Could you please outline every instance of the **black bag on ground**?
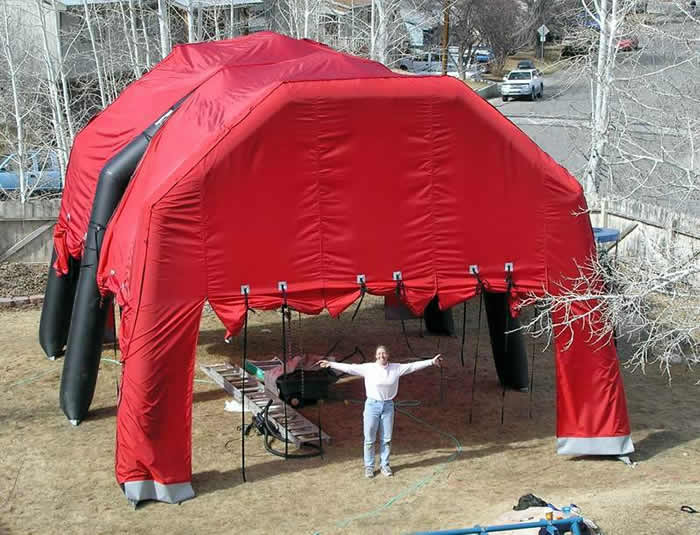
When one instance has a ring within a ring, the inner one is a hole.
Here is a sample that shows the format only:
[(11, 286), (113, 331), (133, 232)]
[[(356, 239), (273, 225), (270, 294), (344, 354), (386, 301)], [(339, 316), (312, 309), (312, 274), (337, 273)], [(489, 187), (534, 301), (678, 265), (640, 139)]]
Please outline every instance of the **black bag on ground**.
[(546, 507), (549, 505), (545, 501), (532, 494), (527, 494), (520, 497), (517, 505), (513, 507), (513, 510), (519, 511), (524, 510), (530, 507)]

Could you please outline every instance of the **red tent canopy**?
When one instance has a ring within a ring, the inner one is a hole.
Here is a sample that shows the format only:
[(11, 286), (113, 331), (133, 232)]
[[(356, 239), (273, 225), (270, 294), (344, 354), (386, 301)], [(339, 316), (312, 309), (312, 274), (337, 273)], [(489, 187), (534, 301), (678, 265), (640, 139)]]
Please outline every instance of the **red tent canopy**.
[[(195, 352), (202, 307), (207, 300), (230, 332), (240, 330), (246, 307), (240, 286), (249, 285), (251, 308), (276, 308), (284, 302), (277, 283), (286, 281), (288, 305), (303, 312), (338, 314), (359, 297), (358, 275), (365, 275), (368, 290), (379, 295), (395, 292), (394, 272), (401, 272), (408, 306), (419, 312), (436, 294), (443, 309), (475, 296), (477, 283), (468, 266), (478, 264), (480, 277), (494, 291), (506, 291), (505, 263), (513, 262), (514, 296), (553, 291), (595, 253), (591, 227), (584, 198), (579, 183), (494, 108), (459, 81), (449, 77), (417, 77), (397, 75), (376, 63), (338, 53), (322, 45), (265, 32), (234, 40), (181, 46), (123, 94), (78, 135), (70, 161), (66, 190), (56, 232), (57, 268), (65, 270), (67, 254), (80, 257), (97, 177), (105, 162), (182, 97), (190, 95), (152, 140), (107, 230), (97, 280), (103, 291), (114, 293), (123, 311), (120, 339), (124, 363), (117, 433), (117, 476), (129, 498), (177, 501), (191, 497), (191, 410)], [(558, 452), (576, 454), (625, 454), (633, 450), (623, 389), (614, 345), (592, 345), (582, 323), (574, 326), (574, 338), (556, 339)]]

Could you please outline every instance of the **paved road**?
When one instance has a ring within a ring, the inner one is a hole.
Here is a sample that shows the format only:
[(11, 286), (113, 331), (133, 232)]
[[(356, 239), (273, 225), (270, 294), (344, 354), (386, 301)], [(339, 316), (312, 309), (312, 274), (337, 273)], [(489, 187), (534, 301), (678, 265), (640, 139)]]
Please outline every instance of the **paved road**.
[[(685, 121), (697, 126), (700, 119), (700, 91), (698, 61), (700, 50), (698, 23), (683, 19), (681, 14), (669, 14), (670, 3), (649, 3), (657, 24), (649, 25), (640, 37), (641, 51), (618, 54), (617, 77), (643, 77), (643, 83), (635, 79), (627, 83), (617, 83), (621, 88), (615, 107), (626, 111), (624, 127), (633, 144), (629, 151), (640, 151), (659, 159), (673, 160), (655, 168), (633, 165), (616, 169), (618, 176), (628, 175), (629, 183), (619, 187), (618, 195), (635, 190), (634, 196), (642, 200), (655, 202), (700, 216), (700, 180), (696, 162), (693, 175), (684, 178), (677, 165), (687, 166), (691, 157), (700, 162), (700, 137), (694, 132), (695, 152), (688, 147), (687, 129), (678, 129)], [(577, 177), (583, 177), (590, 140), (588, 125), (590, 113), (590, 84), (581, 64), (545, 77), (545, 98), (537, 101), (520, 100), (504, 102), (498, 97), (490, 102), (526, 133), (544, 150)], [(658, 33), (660, 27), (668, 33), (686, 38), (679, 43)], [(659, 198), (653, 190), (662, 190), (667, 197)], [(697, 99), (677, 98), (689, 92)], [(644, 188), (635, 189), (639, 184), (639, 176), (643, 176)], [(688, 183), (697, 190), (689, 196)], [(680, 180), (686, 181), (677, 188), (668, 184), (678, 184)]]

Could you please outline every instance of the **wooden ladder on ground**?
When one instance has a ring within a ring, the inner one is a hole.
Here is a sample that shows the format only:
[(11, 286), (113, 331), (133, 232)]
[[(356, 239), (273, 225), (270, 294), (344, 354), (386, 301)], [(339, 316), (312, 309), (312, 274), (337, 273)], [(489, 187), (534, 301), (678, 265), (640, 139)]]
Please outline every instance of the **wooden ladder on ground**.
[[(200, 369), (211, 379), (220, 386), (254, 415), (261, 413), (268, 403), (272, 400), (268, 413), (268, 420), (277, 427), (279, 434), (297, 447), (300, 447), (306, 443), (319, 444), (319, 428), (294, 409), (287, 404), (287, 418), (285, 427), (284, 403), (276, 394), (266, 389), (263, 384), (254, 376), (237, 366), (226, 363), (211, 365), (200, 365)], [(321, 439), (327, 443), (331, 442), (331, 437), (324, 432), (321, 432)], [(241, 396), (244, 387), (245, 395)]]

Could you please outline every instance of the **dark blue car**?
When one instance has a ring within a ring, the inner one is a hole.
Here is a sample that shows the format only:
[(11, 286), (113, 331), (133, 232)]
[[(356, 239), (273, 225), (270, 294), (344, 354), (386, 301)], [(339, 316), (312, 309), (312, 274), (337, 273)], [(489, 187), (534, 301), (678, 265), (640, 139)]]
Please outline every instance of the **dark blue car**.
[(26, 195), (60, 192), (63, 188), (62, 174), (56, 152), (52, 150), (30, 150), (25, 154), (22, 165), (17, 154), (12, 154), (0, 157), (0, 194), (7, 196), (18, 194), (20, 189), (20, 165), (24, 167), (25, 189)]

